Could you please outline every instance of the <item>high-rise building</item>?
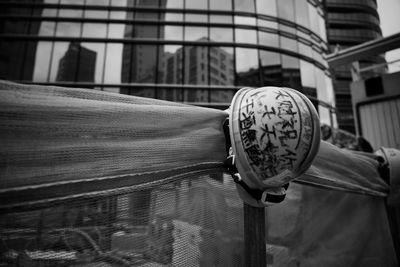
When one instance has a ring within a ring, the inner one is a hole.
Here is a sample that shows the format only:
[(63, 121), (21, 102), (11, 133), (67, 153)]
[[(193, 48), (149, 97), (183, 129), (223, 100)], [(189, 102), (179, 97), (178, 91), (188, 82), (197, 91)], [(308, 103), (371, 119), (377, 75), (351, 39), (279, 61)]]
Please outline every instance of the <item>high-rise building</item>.
[[(82, 86), (134, 95), (186, 102), (191, 104), (227, 108), (235, 92), (241, 87), (282, 86), (292, 87), (310, 96), (319, 109), (321, 120), (330, 123), (329, 106), (334, 104), (331, 75), (322, 54), (328, 52), (325, 13), (323, 1), (311, 0), (222, 0), (215, 1), (203, 0), (89, 0), (83, 1), (67, 0), (46, 0), (32, 4), (28, 2), (2, 1), (0, 7), (9, 9), (9, 14), (0, 18), (1, 26), (16, 20), (37, 25), (38, 30), (34, 35), (27, 32), (17, 35), (13, 35), (9, 27), (0, 27), (1, 42), (25, 43), (34, 44), (35, 54), (31, 80), (10, 75), (2, 69), (1, 78), (17, 81), (26, 81), (43, 84), (67, 84), (61, 78), (65, 64), (65, 56), (74, 44), (96, 53), (93, 78), (83, 81), (80, 77), (82, 69), (78, 63), (72, 72), (74, 79), (68, 79), (68, 85)], [(15, 17), (16, 9), (25, 15)], [(84, 60), (80, 52), (80, 61)], [(27, 66), (21, 65), (22, 71)]]
[[(380, 26), (379, 16), (377, 12), (377, 5), (376, 0), (354, 0), (350, 1), (342, 0), (326, 0), (327, 23), (328, 33), (328, 41), (332, 52), (333, 52), (353, 46), (378, 38), (382, 37)], [(336, 111), (338, 126), (342, 129), (355, 133), (354, 115), (353, 113), (350, 86), (352, 79), (351, 70), (352, 66), (348, 64), (334, 68), (333, 72), (335, 78), (334, 87), (337, 113)], [(364, 68), (375, 64), (385, 62), (384, 56), (373, 56), (360, 61), (360, 68)]]
[(60, 59), (56, 81), (82, 82), (86, 82), (93, 83), (94, 79), (96, 59), (96, 52), (81, 46), (80, 44), (72, 41), (69, 45), (68, 49), (62, 58)]

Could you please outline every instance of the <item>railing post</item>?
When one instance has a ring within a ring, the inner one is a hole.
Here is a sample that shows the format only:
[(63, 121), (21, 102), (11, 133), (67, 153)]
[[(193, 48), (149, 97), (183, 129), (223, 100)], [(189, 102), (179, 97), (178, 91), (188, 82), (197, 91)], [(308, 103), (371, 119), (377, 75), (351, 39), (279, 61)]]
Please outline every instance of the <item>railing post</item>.
[(266, 259), (266, 237), (265, 212), (265, 208), (261, 207), (254, 207), (245, 203), (243, 204), (244, 214), (244, 228), (245, 262), (245, 266), (252, 267), (260, 267), (267, 266)]

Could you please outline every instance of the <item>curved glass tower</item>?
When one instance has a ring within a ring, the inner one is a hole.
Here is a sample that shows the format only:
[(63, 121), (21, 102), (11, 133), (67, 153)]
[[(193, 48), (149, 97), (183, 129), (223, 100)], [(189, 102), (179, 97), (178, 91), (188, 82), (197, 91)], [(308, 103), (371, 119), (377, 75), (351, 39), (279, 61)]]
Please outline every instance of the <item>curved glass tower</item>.
[[(328, 48), (326, 36), (325, 15), (321, 1), (312, 0), (143, 0), (32, 0), (28, 1), (4, 1), (0, 3), (1, 20), (0, 33), (2, 38), (1, 45), (0, 78), (14, 81), (84, 87), (208, 106), (226, 108), (237, 89), (246, 86), (286, 86), (294, 88), (313, 98), (315, 105), (321, 101), (333, 104), (334, 100), (330, 75), (323, 57)], [(320, 105), (320, 114), (323, 119), (328, 119), (327, 109)]]
[[(326, 3), (328, 30), (328, 40), (332, 51), (346, 48), (366, 42), (383, 36), (380, 27), (379, 16), (377, 12), (377, 5), (376, 0), (327, 0)], [(350, 89), (350, 82), (352, 81), (351, 70), (351, 65), (345, 65), (334, 68), (335, 81), (334, 83), (337, 113), (337, 119), (339, 127), (345, 130), (355, 133), (354, 117), (353, 113)], [(360, 68), (364, 68), (375, 64), (385, 62), (384, 56), (377, 56), (364, 59), (360, 63)]]

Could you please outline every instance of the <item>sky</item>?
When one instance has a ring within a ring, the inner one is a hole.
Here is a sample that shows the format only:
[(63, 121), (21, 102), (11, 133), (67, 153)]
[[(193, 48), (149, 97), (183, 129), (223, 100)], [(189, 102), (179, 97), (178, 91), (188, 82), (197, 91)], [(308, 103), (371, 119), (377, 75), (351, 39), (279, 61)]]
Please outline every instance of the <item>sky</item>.
[[(400, 0), (377, 0), (378, 12), (380, 17), (382, 33), (384, 37), (392, 35), (400, 32), (400, 21), (399, 17), (400, 13)], [(400, 48), (386, 53), (386, 60), (389, 62), (395, 60), (400, 60)], [(393, 64), (389, 65), (390, 72), (400, 71), (400, 61)]]

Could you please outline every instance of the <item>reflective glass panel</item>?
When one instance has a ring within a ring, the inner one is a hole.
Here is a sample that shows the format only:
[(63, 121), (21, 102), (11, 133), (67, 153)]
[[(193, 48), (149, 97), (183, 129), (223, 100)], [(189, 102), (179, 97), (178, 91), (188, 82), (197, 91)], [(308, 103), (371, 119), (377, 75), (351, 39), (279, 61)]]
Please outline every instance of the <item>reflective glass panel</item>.
[(311, 36), (307, 33), (304, 32), (300, 30), (297, 30), (296, 32), (297, 36), (301, 37), (309, 41), (311, 41)]
[[(159, 83), (170, 84), (182, 84), (183, 72), (183, 57), (182, 46), (165, 45), (160, 52), (158, 66), (158, 79)], [(161, 98), (164, 99), (166, 98)]]
[(308, 12), (307, 0), (296, 0), (294, 1), (295, 7), (295, 13), (296, 17), (295, 19), (296, 23), (301, 25), (307, 28), (309, 27), (309, 21), (310, 23)]
[(317, 88), (316, 87), (315, 70), (315, 66), (307, 61), (301, 60), (300, 61), (301, 79), (303, 87)]
[(40, 25), (39, 34), (41, 36), (52, 36), (54, 35), (55, 27), (56, 26), (55, 22), (43, 21), (42, 21)]
[(93, 5), (104, 6), (108, 6), (109, 4), (109, 0), (85, 0), (86, 5)]
[(185, 29), (185, 40), (189, 41), (206, 40), (208, 39), (208, 29), (204, 27), (186, 26)]
[(0, 24), (1, 22), (2, 29), (1, 29), (3, 33), (16, 34), (27, 34), (29, 31), (30, 24), (26, 21), (19, 21), (13, 20), (10, 20), (6, 21), (1, 21)]
[(258, 26), (263, 27), (274, 29), (277, 29), (278, 28), (277, 24), (278, 25), (276, 21), (272, 21), (264, 19), (258, 19)]
[(129, 6), (142, 7), (158, 7), (159, 5), (159, 0), (150, 0), (144, 1), (132, 0), (128, 0), (128, 4)]
[(48, 2), (58, 2), (58, 1), (62, 4), (69, 4), (80, 5), (84, 5), (85, 3), (84, 1), (78, 0), (55, 0), (51, 1), (45, 0), (46, 4)]
[(233, 75), (233, 54), (231, 49), (225, 49), (221, 47), (211, 47), (210, 52), (210, 59), (209, 63), (210, 75), (210, 84), (215, 85), (233, 85), (234, 76)]
[(154, 12), (135, 12), (135, 17), (133, 18), (140, 20), (144, 20), (157, 21), (159, 17), (158, 13)]
[(35, 62), (33, 76), (33, 81), (38, 82), (46, 82), (48, 79), (50, 68), (49, 70), (51, 52), (52, 50), (52, 43), (50, 42), (44, 42), (40, 41), (37, 45), (36, 53), (35, 58)]
[[(65, 82), (88, 82), (93, 83), (95, 78), (96, 61), (97, 57), (97, 52), (83, 46), (78, 42), (70, 42), (65, 52), (61, 51), (66, 47), (60, 47), (61, 43), (56, 43), (56, 47), (55, 52), (61, 52), (60, 54), (61, 56), (56, 64), (58, 63), (58, 68), (55, 74), (55, 80)], [(53, 58), (53, 61), (57, 58)]]
[(121, 83), (121, 76), (122, 60), (123, 48), (123, 44), (113, 43), (109, 43), (106, 47), (105, 67), (104, 78), (104, 82), (107, 83)]
[(228, 15), (210, 15), (210, 23), (232, 23), (232, 16)]
[(261, 85), (264, 86), (282, 86), (282, 74), (281, 57), (279, 53), (260, 50), (261, 75)]
[(183, 8), (183, 0), (166, 0), (165, 6), (168, 8)]
[(256, 30), (240, 29), (235, 29), (235, 34), (236, 42), (240, 43), (244, 43), (257, 44), (257, 39)]
[[(281, 56), (279, 53), (262, 50), (260, 50), (260, 58), (261, 66), (264, 67), (269, 66), (273, 66), (276, 70), (276, 67), (281, 65)], [(281, 68), (280, 66), (279, 68)]]
[(155, 72), (157, 56), (157, 46), (153, 45), (138, 45), (124, 44), (123, 50), (122, 61), (122, 65), (121, 76), (122, 82), (149, 83), (155, 83)]
[(255, 26), (256, 24), (256, 18), (252, 17), (244, 16), (234, 16), (234, 20), (235, 24), (239, 24), (246, 25)]
[(279, 30), (280, 30), (285, 33), (288, 33), (293, 35), (293, 37), (295, 37), (294, 34), (296, 33), (296, 29), (294, 27), (288, 26), (281, 24), (279, 24)]
[(296, 52), (298, 51), (297, 46), (297, 41), (293, 39), (281, 36), (280, 37), (280, 44), (281, 48), (292, 51), (292, 52)]
[(164, 32), (165, 39), (168, 40), (183, 40), (183, 27), (179, 26), (171, 26), (168, 25), (164, 26), (164, 31), (161, 27), (161, 36)]
[(208, 4), (208, 0), (185, 0), (185, 8), (188, 9), (207, 9)]
[(110, 11), (110, 15), (109, 13), (110, 19), (125, 19), (126, 17), (126, 12), (122, 11)]
[(134, 27), (134, 38), (157, 38), (158, 36), (158, 30), (156, 25), (140, 25)]
[(108, 11), (104, 10), (85, 10), (84, 17), (87, 18), (92, 18), (107, 19), (108, 17)]
[(127, 38), (133, 38), (134, 36), (134, 26), (131, 24), (125, 24), (124, 27), (124, 37)]
[[(22, 80), (31, 81), (34, 76), (35, 69), (37, 66), (36, 62), (36, 58), (37, 42), (19, 41), (11, 41), (3, 40), (0, 44), (0, 53), (1, 57), (0, 64), (0, 79), (11, 80)], [(43, 65), (43, 68), (46, 68), (46, 65)]]
[(318, 16), (318, 15), (317, 11), (315, 7), (309, 3), (307, 3), (308, 5), (308, 11), (310, 22), (313, 22), (311, 23), (310, 24), (310, 30), (317, 34), (319, 33)]
[(259, 84), (259, 79), (258, 56), (258, 51), (255, 49), (239, 48), (235, 48), (236, 70), (236, 78), (235, 85), (250, 85), (255, 86)]
[(215, 1), (210, 1), (210, 10), (232, 10), (232, 1), (230, 0), (219, 0)]
[[(59, 66), (64, 64), (63, 63), (62, 61), (68, 60), (73, 57), (75, 59), (68, 61), (71, 63), (70, 66), (69, 70), (71, 70), (71, 75), (75, 78), (76, 67), (78, 60), (78, 55), (77, 57), (78, 49), (73, 49), (76, 50), (69, 53), (71, 54), (75, 53), (76, 55), (69, 56), (67, 52), (69, 48), (70, 44), (69, 42), (54, 42), (53, 47), (51, 58), (50, 73), (50, 77), (49, 81), (52, 82), (58, 81), (57, 78), (59, 70)], [(75, 61), (75, 65), (74, 63), (73, 61)]]
[(107, 24), (99, 23), (84, 23), (83, 28), (82, 37), (105, 38), (107, 35)]
[(286, 86), (302, 91), (301, 80), (299, 59), (297, 58), (285, 55), (282, 55), (282, 70), (283, 84)]
[(321, 63), (321, 64), (325, 63), (325, 59), (324, 61), (323, 56), (321, 52), (316, 51), (313, 49), (312, 51), (313, 57), (316, 61)]
[(81, 9), (72, 9), (60, 8), (58, 12), (58, 16), (61, 17), (72, 17), (79, 18), (83, 17), (83, 10)]
[[(229, 47), (210, 47), (210, 59), (209, 64), (210, 82), (209, 80), (210, 85), (225, 86), (234, 85), (234, 71), (233, 48)], [(210, 98), (211, 102), (224, 103), (230, 103), (232, 99), (234, 94), (234, 90), (218, 89), (218, 87), (213, 87), (215, 88), (210, 89)]]
[(161, 12), (159, 21), (181, 21), (179, 22), (183, 21), (183, 14), (181, 13), (176, 13), (168, 12), (166, 13), (162, 13)]
[(58, 22), (56, 28), (56, 36), (71, 37), (80, 37), (81, 33), (81, 23), (63, 22)]
[(105, 66), (104, 63), (105, 47), (105, 43), (82, 43), (81, 46), (79, 68), (78, 81), (83, 81), (99, 83), (103, 83), (103, 74)]
[(310, 58), (312, 58), (312, 48), (309, 46), (299, 42), (298, 44), (299, 50), (299, 54), (306, 56)]
[(258, 32), (259, 36), (259, 44), (262, 45), (275, 47), (279, 47), (278, 39), (278, 35), (277, 34), (261, 31)]
[(277, 0), (256, 0), (257, 12), (259, 14), (269, 15), (272, 16), (276, 17), (277, 15), (277, 8), (276, 4)]
[(327, 35), (326, 31), (325, 22), (323, 18), (319, 15), (318, 18), (319, 28), (320, 32), (319, 32), (321, 39), (325, 41), (326, 43), (327, 39)]
[(232, 28), (223, 28), (211, 27), (210, 30), (210, 39), (211, 41), (224, 42), (233, 42), (233, 32)]
[(127, 6), (128, 4), (127, 0), (111, 0), (111, 6)]
[(234, 0), (234, 7), (235, 11), (243, 11), (250, 12), (254, 13), (255, 12), (254, 1), (255, 0)]
[(125, 24), (117, 24), (113, 23), (108, 25), (108, 37), (111, 38), (123, 38), (124, 36)]
[(23, 61), (22, 63), (22, 58), (20, 55), (21, 51), (23, 51), (25, 46), (24, 42), (18, 41), (6, 41), (8, 40), (0, 42), (1, 55), (0, 66), (0, 78), (3, 79), (16, 80), (20, 80), (22, 67)]
[[(131, 11), (127, 11), (129, 12), (126, 12), (126, 20), (128, 20), (126, 21), (131, 20), (135, 19), (135, 13)], [(129, 21), (130, 22), (128, 23), (133, 23), (131, 22)]]
[(40, 30), (41, 22), (39, 21), (33, 21), (29, 22), (28, 30), (28, 34), (37, 36)]
[(289, 56), (282, 54), (281, 56), (282, 64), (283, 68), (293, 69), (295, 68), (299, 68), (299, 59), (295, 57)]
[(207, 21), (207, 15), (197, 14), (185, 14), (185, 21), (190, 22), (202, 22), (206, 23)]
[[(188, 46), (184, 48), (185, 53), (184, 60), (184, 84), (204, 85), (208, 84), (208, 47), (194, 46)], [(208, 102), (209, 100), (208, 90), (204, 89), (184, 89), (184, 94), (183, 98), (185, 102)]]
[[(315, 68), (315, 74), (317, 86), (317, 93), (318, 99), (328, 103), (334, 103), (332, 98), (331, 100), (330, 98), (332, 95), (332, 91), (328, 92), (327, 88), (331, 88), (331, 85), (327, 84), (327, 81), (326, 76), (322, 70), (318, 68)], [(326, 123), (330, 124), (330, 120), (329, 111), (325, 108), (319, 106), (319, 113), (320, 121)]]
[(293, 0), (279, 0), (278, 2), (277, 0), (278, 8), (278, 14), (280, 18), (292, 21), (295, 21), (294, 12), (294, 5)]
[(45, 17), (48, 16), (50, 17), (57, 16), (58, 11), (57, 9), (49, 8), (44, 8), (42, 12), (41, 16)]

